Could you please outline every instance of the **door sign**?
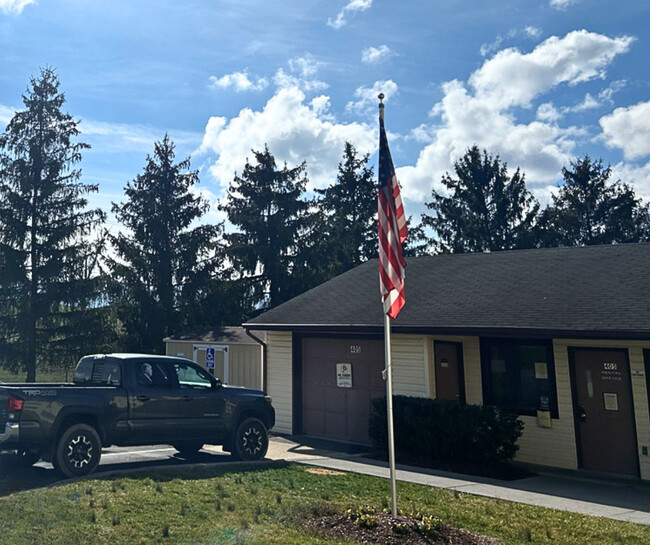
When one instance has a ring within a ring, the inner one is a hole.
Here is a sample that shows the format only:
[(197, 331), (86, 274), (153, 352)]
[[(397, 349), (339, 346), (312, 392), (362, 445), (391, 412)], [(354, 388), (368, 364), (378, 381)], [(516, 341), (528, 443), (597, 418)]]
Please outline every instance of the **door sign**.
[(209, 369), (214, 369), (215, 367), (215, 349), (213, 348), (207, 348), (206, 351), (206, 367)]
[(347, 363), (336, 363), (337, 387), (344, 388), (352, 388), (352, 373), (351, 364)]

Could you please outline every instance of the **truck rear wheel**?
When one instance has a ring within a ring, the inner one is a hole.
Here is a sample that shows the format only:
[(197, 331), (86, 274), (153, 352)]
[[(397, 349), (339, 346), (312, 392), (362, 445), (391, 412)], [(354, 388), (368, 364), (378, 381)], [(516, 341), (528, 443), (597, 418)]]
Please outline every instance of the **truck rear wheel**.
[(244, 419), (238, 426), (233, 439), (232, 450), (232, 456), (238, 460), (255, 461), (264, 458), (268, 449), (269, 442), (267, 429), (263, 422), (257, 418), (252, 417)]
[(53, 460), (53, 464), (58, 471), (67, 477), (77, 477), (86, 475), (94, 472), (99, 463), (101, 455), (101, 440), (95, 429), (87, 424), (76, 424), (66, 429), (60, 437), (55, 449)]

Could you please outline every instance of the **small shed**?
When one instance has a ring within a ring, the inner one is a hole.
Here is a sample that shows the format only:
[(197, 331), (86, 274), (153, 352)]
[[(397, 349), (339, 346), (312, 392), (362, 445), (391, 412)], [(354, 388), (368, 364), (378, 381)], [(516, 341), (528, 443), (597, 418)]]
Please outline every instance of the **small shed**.
[(226, 384), (259, 389), (263, 389), (264, 381), (262, 362), (263, 348), (262, 344), (247, 334), (243, 327), (231, 326), (225, 326), (219, 328), (197, 327), (163, 339), (165, 343), (167, 355), (184, 357), (194, 361), (205, 367), (216, 377)]

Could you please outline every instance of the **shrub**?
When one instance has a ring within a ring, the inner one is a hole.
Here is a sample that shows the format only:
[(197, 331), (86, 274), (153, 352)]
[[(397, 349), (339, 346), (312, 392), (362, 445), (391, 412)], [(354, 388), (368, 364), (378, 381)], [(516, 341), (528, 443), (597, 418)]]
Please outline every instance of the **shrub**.
[[(396, 453), (411, 459), (415, 453), (420, 459), (448, 463), (470, 463), (493, 464), (509, 460), (513, 458), (518, 448), (516, 442), (523, 432), (523, 423), (516, 415), (493, 406), (465, 405), (450, 401), (401, 396), (393, 396), (393, 412), (395, 447)], [(387, 431), (386, 398), (372, 399), (369, 426), (369, 434), (374, 447), (381, 452), (387, 452)]]

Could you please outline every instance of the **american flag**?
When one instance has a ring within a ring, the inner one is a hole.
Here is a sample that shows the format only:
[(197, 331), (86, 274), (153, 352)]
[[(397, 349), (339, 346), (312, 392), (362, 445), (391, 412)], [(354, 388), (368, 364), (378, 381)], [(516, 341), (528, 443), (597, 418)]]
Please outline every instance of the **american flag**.
[(396, 176), (385, 132), (383, 115), (380, 115), (379, 179), (378, 211), (379, 225), (379, 255), (380, 291), (385, 313), (391, 318), (396, 318), (405, 303), (404, 284), (406, 262), (402, 253), (402, 244), (407, 236), (406, 220)]

